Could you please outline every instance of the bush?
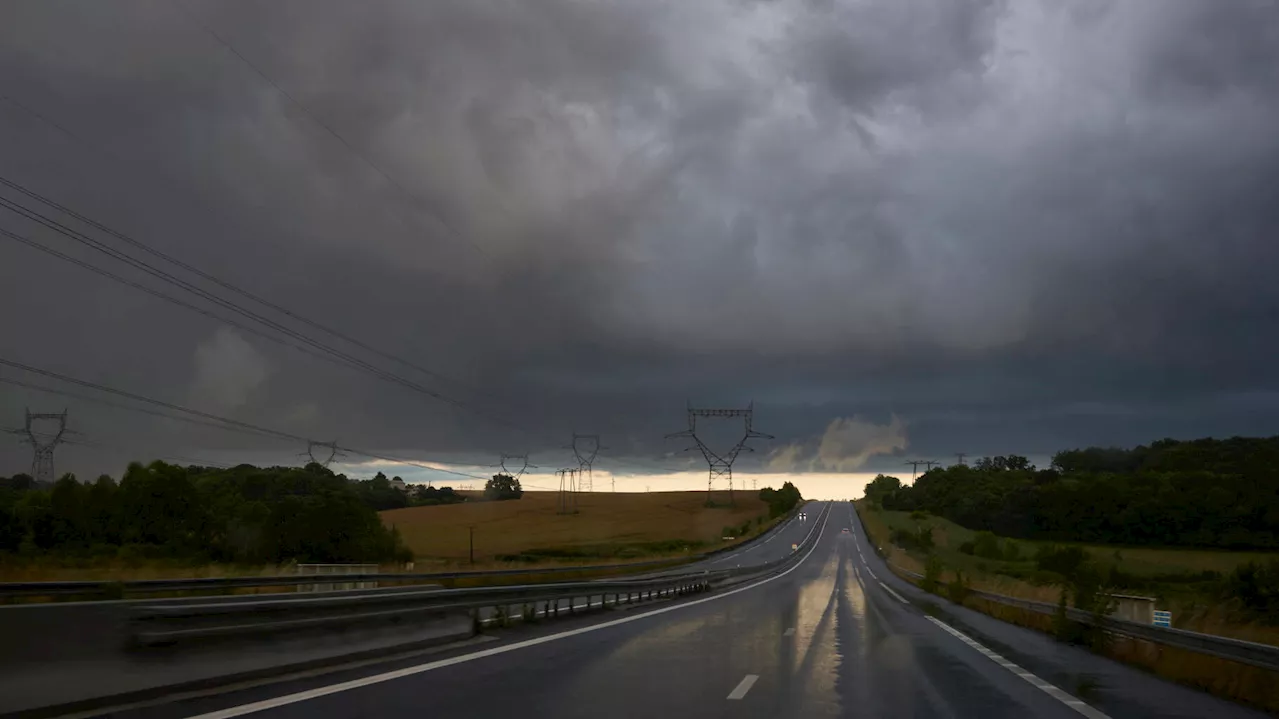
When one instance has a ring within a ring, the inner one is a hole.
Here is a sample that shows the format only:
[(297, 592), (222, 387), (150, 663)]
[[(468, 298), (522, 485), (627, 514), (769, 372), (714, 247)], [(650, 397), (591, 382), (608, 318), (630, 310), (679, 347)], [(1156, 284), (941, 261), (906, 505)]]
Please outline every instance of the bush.
[(1043, 571), (1052, 572), (1069, 579), (1073, 577), (1079, 568), (1090, 559), (1089, 553), (1079, 547), (1073, 546), (1043, 545), (1037, 552), (1035, 556), (1037, 568)]
[(1003, 555), (998, 537), (990, 531), (978, 531), (974, 537), (974, 554), (980, 557), (990, 559), (1002, 559)]
[(924, 576), (919, 586), (927, 592), (936, 593), (939, 587), (943, 566), (940, 558), (935, 554), (930, 554), (925, 563), (925, 567)]
[(969, 555), (974, 555), (975, 553), (976, 545), (971, 539), (960, 544), (958, 549), (962, 553)]
[(910, 512), (910, 518), (914, 521), (920, 522), (926, 520), (929, 516), (928, 512), (920, 510)]
[(1015, 542), (1007, 539), (1004, 543), (1004, 550), (1003, 552), (1005, 561), (1018, 561), (1021, 556), (1021, 550), (1019, 545)]
[(890, 534), (890, 538), (893, 543), (906, 550), (914, 550), (929, 551), (934, 547), (933, 534), (933, 527), (925, 525), (914, 530), (906, 529), (893, 529)]
[(1238, 600), (1246, 609), (1273, 623), (1277, 616), (1277, 593), (1278, 577), (1277, 562), (1274, 560), (1267, 564), (1251, 561), (1236, 568), (1224, 579), (1224, 594), (1228, 597)]
[(949, 600), (956, 604), (962, 604), (967, 597), (970, 591), (969, 585), (963, 576), (961, 572), (957, 571), (954, 577), (947, 585), (947, 595)]

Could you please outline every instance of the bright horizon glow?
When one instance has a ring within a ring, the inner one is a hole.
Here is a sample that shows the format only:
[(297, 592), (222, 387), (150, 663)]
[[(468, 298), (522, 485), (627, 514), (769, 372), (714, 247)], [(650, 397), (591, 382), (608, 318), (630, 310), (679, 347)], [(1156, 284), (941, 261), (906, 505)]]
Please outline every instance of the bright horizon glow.
[[(876, 477), (877, 472), (815, 473), (754, 473), (742, 472), (734, 474), (734, 489), (747, 492), (767, 487), (780, 488), (784, 482), (791, 481), (806, 499), (856, 499), (861, 497), (866, 484)], [(389, 476), (399, 476), (407, 483), (480, 490), (487, 479), (501, 470), (493, 467), (443, 464), (436, 462), (419, 462), (436, 469), (446, 469), (476, 476), (474, 478), (448, 474), (417, 466), (379, 460), (356, 463), (333, 463), (332, 470), (352, 474), (373, 474), (380, 470)], [(593, 492), (706, 491), (708, 475), (706, 471), (690, 471), (659, 474), (616, 474), (599, 468), (592, 473)], [(560, 478), (556, 473), (536, 470), (520, 476), (521, 485), (528, 491), (558, 491)], [(727, 483), (721, 481), (713, 488), (718, 491), (728, 489)]]

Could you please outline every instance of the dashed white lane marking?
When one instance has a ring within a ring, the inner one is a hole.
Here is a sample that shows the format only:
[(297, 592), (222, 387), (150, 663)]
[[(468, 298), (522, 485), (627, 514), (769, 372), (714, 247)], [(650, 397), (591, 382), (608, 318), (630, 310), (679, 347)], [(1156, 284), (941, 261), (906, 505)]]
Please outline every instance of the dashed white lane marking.
[(1094, 719), (1110, 719), (1107, 715), (1057, 687), (1043, 680), (989, 649), (947, 624), (927, 614), (925, 618), (985, 656), (1082, 715)]
[(758, 675), (747, 674), (741, 681), (731, 692), (727, 697), (727, 700), (742, 700), (759, 678)]
[(795, 628), (789, 628), (784, 631), (783, 636), (788, 637), (793, 636), (795, 632)]
[(901, 603), (908, 604), (908, 601), (887, 585), (883, 582), (878, 580), (876, 581), (891, 595), (897, 600)]
[[(800, 560), (783, 572), (725, 592), (601, 623), (457, 656), (281, 696), (193, 716), (188, 719), (228, 719), (393, 680), (520, 649), (629, 623), (648, 617), (667, 613), (732, 596), (778, 580), (790, 574), (806, 563), (818, 546), (816, 540)], [(829, 513), (821, 525), (815, 528), (818, 537), (823, 536)]]

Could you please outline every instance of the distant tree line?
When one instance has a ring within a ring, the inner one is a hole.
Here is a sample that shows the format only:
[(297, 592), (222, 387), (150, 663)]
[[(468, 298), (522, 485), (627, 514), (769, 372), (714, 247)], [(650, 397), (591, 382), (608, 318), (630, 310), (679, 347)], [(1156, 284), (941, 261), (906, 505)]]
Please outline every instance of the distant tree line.
[[(378, 472), (372, 479), (351, 481), (356, 492), (363, 502), (376, 511), (381, 511), (416, 506), (429, 506), (467, 502), (467, 497), (457, 492), (451, 487), (438, 488), (419, 484), (410, 485), (402, 489), (396, 485), (403, 485), (403, 480), (398, 476), (388, 479), (383, 472)], [(344, 479), (346, 475), (337, 475)]]
[(301, 468), (239, 466), (227, 469), (173, 465), (158, 461), (149, 464), (131, 463), (118, 483), (105, 474), (89, 485), (68, 474), (50, 487), (39, 487), (25, 475), (0, 480), (0, 551), (33, 554), (45, 552), (86, 556), (117, 556), (125, 558), (165, 558), (252, 563), (317, 562), (369, 562), (412, 558), (394, 529), (383, 525), (373, 505), (386, 479), (352, 483), (315, 462)]
[(799, 490), (790, 482), (784, 482), (781, 489), (765, 488), (759, 491), (759, 498), (769, 506), (769, 517), (773, 518), (783, 515), (795, 508), (802, 500)]
[(1020, 456), (982, 458), (972, 466), (959, 465), (927, 471), (909, 486), (894, 477), (879, 475), (866, 487), (866, 500), (890, 510), (927, 511), (974, 530), (986, 530), (999, 535), (1036, 540), (1235, 549), (1276, 549), (1278, 535), (1277, 438), (1235, 438), (1223, 440), (1161, 441), (1132, 449), (1092, 448), (1058, 452), (1049, 469), (1038, 469)]

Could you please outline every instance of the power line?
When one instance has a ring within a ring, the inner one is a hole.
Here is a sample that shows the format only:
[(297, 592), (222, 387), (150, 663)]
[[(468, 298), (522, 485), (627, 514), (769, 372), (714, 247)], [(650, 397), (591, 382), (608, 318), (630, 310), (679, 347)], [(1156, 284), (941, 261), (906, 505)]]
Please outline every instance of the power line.
[[(461, 409), (470, 411), (497, 423), (519, 430), (518, 426), (470, 406), (465, 403), (437, 392), (408, 379), (341, 351), (203, 289), (141, 260), (130, 256), (36, 211), (0, 197), (0, 206), (119, 261), (130, 265), (165, 282), (175, 285), (193, 294), (341, 359), (351, 365), (382, 379), (404, 386)], [(23, 242), (34, 247), (39, 244), (22, 237)], [(0, 177), (0, 184), (11, 185), (6, 179)], [(17, 239), (12, 233), (5, 232), (6, 236)]]
[(277, 343), (326, 361), (343, 366), (351, 366), (337, 358), (314, 351), (298, 344), (291, 343), (283, 339), (208, 310), (119, 275), (80, 259), (58, 251), (30, 238), (0, 227), (0, 234), (12, 240), (125, 285), (179, 306), (198, 313), (263, 339)]
[(50, 198), (6, 178), (0, 176), (0, 184), (72, 217), (106, 234), (191, 273), (203, 279), (276, 311), (297, 321), (370, 352), (399, 363), (435, 378), (478, 393), (475, 388), (426, 367), (371, 346), (340, 331), (322, 324), (227, 281), (221, 279), (150, 245), (82, 214)]
[[(218, 285), (355, 346), (465, 389), (475, 394), (497, 402), (497, 398), (467, 384), (405, 359), (378, 349), (227, 282), (96, 221), (14, 182), (0, 178), (0, 183), (66, 213), (87, 224)], [(392, 177), (363, 155), (331, 127), (325, 123), (228, 42), (184, 6), (183, 11), (199, 26), (317, 124), (411, 200), (415, 199)], [(10, 96), (0, 96), (16, 107), (92, 150), (119, 159), (118, 155), (102, 149), (82, 138), (54, 120)], [(612, 457), (613, 461), (653, 472), (668, 473), (671, 469)], [(183, 303), (183, 305), (259, 336), (280, 340)], [(484, 250), (454, 230), (437, 215), (432, 217), (451, 232), (466, 241), (491, 260)], [(528, 429), (482, 414), (487, 419), (523, 432)], [(297, 345), (286, 345), (315, 356), (320, 356)], [(124, 280), (119, 280), (150, 293), (154, 291)], [(181, 302), (169, 297), (168, 301)]]
[[(160, 459), (174, 460), (188, 463), (195, 466), (203, 466), (214, 467), (224, 469), (230, 469), (232, 465), (173, 454), (158, 454), (154, 456)], [(64, 440), (64, 444), (87, 447), (97, 449), (105, 450), (126, 451), (119, 447), (112, 445), (105, 445), (99, 442), (86, 440)]]
[[(265, 435), (301, 443), (308, 443), (308, 438), (279, 430), (272, 429), (155, 399), (44, 369), (0, 357), (0, 364), (13, 368), (99, 391), (158, 406), (248, 430), (255, 431)], [(347, 447), (339, 447), (341, 451), (399, 464), (405, 464), (448, 474), (479, 479), (485, 479), (480, 476), (441, 468), (414, 461)]]

